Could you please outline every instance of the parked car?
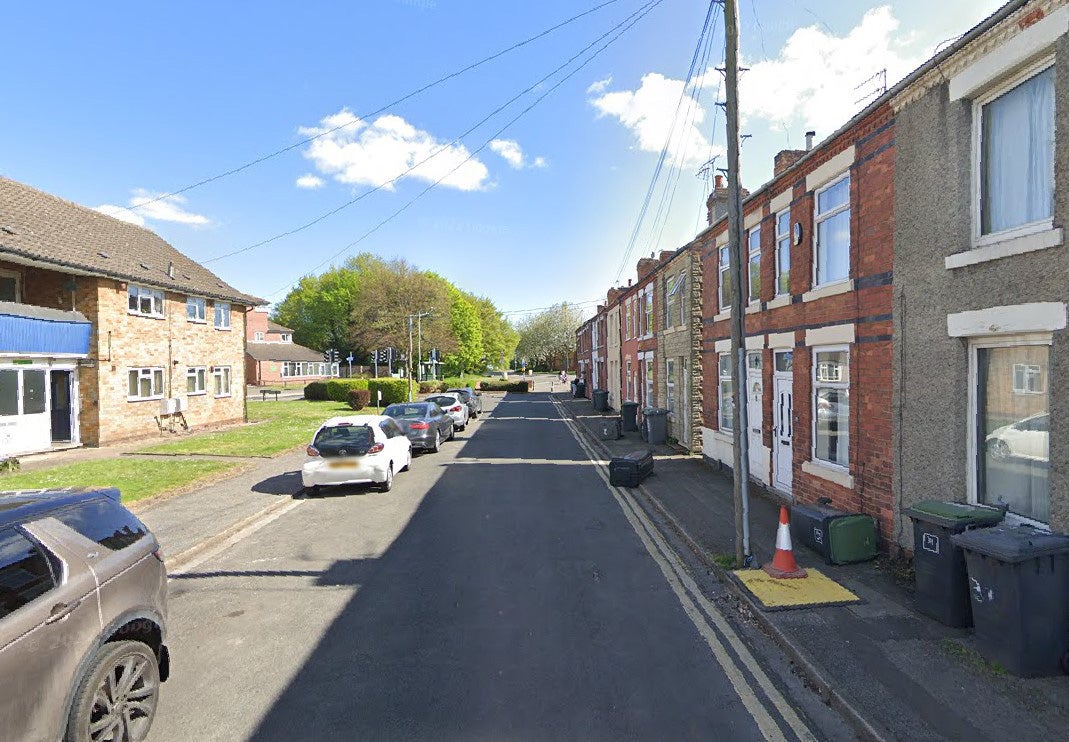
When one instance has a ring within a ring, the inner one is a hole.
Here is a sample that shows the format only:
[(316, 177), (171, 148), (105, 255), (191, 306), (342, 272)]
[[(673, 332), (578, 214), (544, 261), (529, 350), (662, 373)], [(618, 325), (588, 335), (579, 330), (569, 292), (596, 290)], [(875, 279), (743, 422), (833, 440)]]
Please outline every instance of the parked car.
[(456, 393), (443, 393), (427, 397), (424, 401), (434, 403), (440, 406), (452, 418), (454, 429), (462, 431), (466, 428), (470, 417), (470, 409), (468, 405), (460, 395)]
[(418, 448), (437, 453), (443, 440), (452, 440), (455, 434), (453, 422), (453, 418), (435, 402), (420, 402), (392, 404), (385, 409), (383, 414), (394, 419), (405, 433), (414, 448)]
[(143, 740), (150, 730), (159, 701), (160, 685), (169, 675), (166, 622), (167, 576), (158, 542), (151, 532), (122, 504), (116, 489), (67, 489), (55, 491), (0, 492), (0, 681), (7, 690), (0, 694), (0, 736), (12, 740)]
[(1049, 462), (1049, 412), (1035, 414), (996, 429), (986, 437), (987, 451), (995, 458), (1019, 457), (1042, 462)]
[(481, 393), (475, 390), (471, 387), (463, 387), (461, 388), (454, 388), (446, 390), (449, 393), (458, 393), (469, 408), (470, 417), (477, 418), (482, 412), (482, 404)]
[(306, 491), (316, 495), (322, 486), (329, 486), (371, 483), (377, 485), (380, 491), (388, 492), (392, 489), (395, 472), (408, 470), (411, 463), (411, 442), (393, 418), (382, 415), (358, 415), (331, 418), (320, 427), (306, 451), (308, 458), (302, 469), (302, 483)]

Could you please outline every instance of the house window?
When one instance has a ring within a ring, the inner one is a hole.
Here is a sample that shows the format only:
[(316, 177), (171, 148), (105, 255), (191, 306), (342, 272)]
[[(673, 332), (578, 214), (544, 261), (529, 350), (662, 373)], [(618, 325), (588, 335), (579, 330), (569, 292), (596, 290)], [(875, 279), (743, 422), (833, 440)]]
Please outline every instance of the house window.
[(260, 342), (264, 341), (264, 333), (262, 332), (255, 332), (254, 337), (255, 342)]
[(686, 277), (685, 273), (681, 272), (679, 277), (676, 282), (675, 287), (675, 291), (677, 295), (678, 319), (678, 324), (682, 326), (687, 324), (687, 313), (688, 305), (685, 297)]
[(628, 395), (628, 399), (633, 400), (635, 396), (632, 367), (632, 362), (629, 358), (626, 362), (626, 392)]
[(188, 395), (197, 395), (206, 393), (206, 367), (189, 367), (187, 370), (186, 383)]
[(813, 381), (814, 438), (813, 459), (842, 467), (849, 467), (849, 348), (844, 346), (836, 348), (814, 348)]
[(138, 401), (160, 399), (163, 395), (163, 368), (158, 367), (129, 368), (128, 375), (128, 401)]
[(719, 399), (718, 424), (721, 431), (732, 431), (734, 426), (734, 401), (731, 374), (731, 353), (721, 353), (719, 357)]
[(21, 276), (18, 272), (6, 270), (0, 270), (0, 301), (15, 302), (21, 302)]
[(785, 210), (776, 215), (776, 296), (786, 295), (790, 293), (789, 279), (790, 275), (790, 210)]
[(653, 314), (653, 294), (652, 285), (647, 288), (645, 296), (644, 330), (644, 335), (651, 335), (654, 329)]
[(187, 320), (191, 322), (202, 323), (206, 323), (206, 299), (197, 297), (187, 297)]
[(653, 406), (654, 402), (653, 386), (654, 380), (654, 362), (652, 356), (648, 356), (644, 362), (644, 377), (645, 394), (644, 401), (647, 406)]
[(291, 335), (287, 333), (283, 333), (281, 334), (280, 335), (280, 341), (286, 343), (291, 341)]
[(750, 303), (760, 301), (761, 287), (760, 264), (761, 261), (760, 227), (756, 226), (748, 232), (748, 294)]
[(226, 302), (214, 302), (214, 325), (216, 329), (229, 330), (231, 326), (231, 305)]
[(1009, 89), (1002, 88), (977, 102), (979, 126), (976, 156), (979, 164), (979, 237), (1018, 230), (1023, 232), (1049, 228), (1053, 213), (1054, 180), (1055, 96), (1054, 90), (1055, 70), (1051, 59), (1044, 69), (1022, 81), (1018, 77)]
[(850, 258), (850, 176), (846, 174), (833, 183), (816, 192), (815, 238), (815, 277), (814, 286), (819, 286), (849, 279)]
[(666, 359), (666, 407), (669, 413), (673, 415), (676, 413), (676, 400), (675, 396), (676, 382), (675, 359)]
[(130, 284), (128, 288), (128, 313), (141, 316), (160, 318), (164, 317), (164, 291), (137, 285)]
[(214, 389), (214, 395), (217, 397), (226, 397), (231, 395), (231, 367), (227, 366), (217, 366), (213, 369)]
[(725, 309), (730, 306), (732, 289), (730, 275), (730, 255), (728, 246), (720, 247), (719, 256), (719, 305), (721, 309)]
[(677, 284), (675, 276), (666, 276), (665, 281), (664, 291), (666, 299), (665, 307), (664, 330), (673, 326), (678, 314), (678, 309), (679, 299), (677, 291)]
[(974, 409), (975, 461), (975, 501), (995, 505), (1004, 504), (1016, 515), (1044, 524), (1050, 522), (1049, 397), (1043, 382), (1049, 370), (1050, 346), (1043, 341), (1032, 344), (1008, 344), (1004, 341), (997, 347), (973, 346)]

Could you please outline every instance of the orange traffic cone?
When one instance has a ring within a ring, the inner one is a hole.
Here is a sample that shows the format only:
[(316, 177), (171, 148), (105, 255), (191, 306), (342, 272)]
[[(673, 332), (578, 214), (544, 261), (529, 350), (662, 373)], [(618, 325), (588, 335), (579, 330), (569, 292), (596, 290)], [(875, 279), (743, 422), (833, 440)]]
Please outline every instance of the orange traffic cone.
[(794, 557), (790, 535), (788, 510), (785, 506), (781, 506), (776, 542), (776, 547), (773, 559), (770, 563), (764, 565), (763, 569), (772, 577), (781, 579), (794, 578), (804, 578), (808, 576), (806, 570), (798, 566)]

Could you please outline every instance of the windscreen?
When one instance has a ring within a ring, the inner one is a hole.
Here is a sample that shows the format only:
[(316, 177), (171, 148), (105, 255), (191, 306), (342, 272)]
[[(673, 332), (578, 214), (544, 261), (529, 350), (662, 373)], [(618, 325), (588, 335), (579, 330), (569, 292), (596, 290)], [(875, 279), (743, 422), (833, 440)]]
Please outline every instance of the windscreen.
[(366, 426), (360, 425), (358, 426), (345, 426), (325, 427), (318, 432), (312, 445), (324, 456), (341, 455), (341, 451), (345, 451), (345, 455), (363, 455), (373, 443), (373, 436), (371, 430)]
[(445, 396), (428, 397), (428, 401), (436, 404), (443, 408), (447, 408), (456, 404), (457, 402), (456, 398)]
[(419, 404), (399, 404), (387, 407), (383, 414), (396, 419), (420, 419), (427, 415), (427, 405)]

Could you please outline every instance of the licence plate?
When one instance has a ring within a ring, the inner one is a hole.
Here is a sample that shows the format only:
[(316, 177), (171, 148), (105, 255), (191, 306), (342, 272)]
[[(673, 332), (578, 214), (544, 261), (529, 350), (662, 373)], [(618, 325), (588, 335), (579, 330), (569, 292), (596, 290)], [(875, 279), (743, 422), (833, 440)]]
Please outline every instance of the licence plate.
[(352, 469), (358, 466), (356, 462), (342, 461), (336, 462), (331, 462), (330, 467), (332, 469)]

